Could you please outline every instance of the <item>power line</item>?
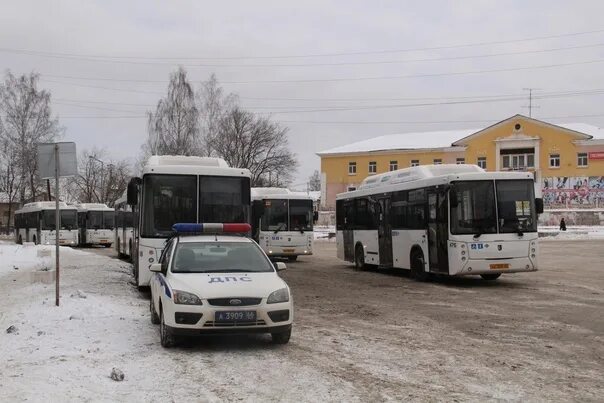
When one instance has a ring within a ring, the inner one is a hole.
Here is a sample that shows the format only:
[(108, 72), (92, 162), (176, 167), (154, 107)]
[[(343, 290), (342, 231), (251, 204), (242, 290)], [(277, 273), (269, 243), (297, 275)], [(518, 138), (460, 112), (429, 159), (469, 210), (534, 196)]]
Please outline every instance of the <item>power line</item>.
[[(367, 110), (394, 109), (414, 107), (454, 105), (482, 103), (491, 103), (517, 101), (525, 99), (524, 95), (497, 97), (493, 96), (486, 98), (481, 98), (457, 100), (445, 100), (438, 102), (431, 102), (400, 104), (374, 105), (368, 105), (349, 107), (331, 107), (308, 109), (303, 108), (314, 108), (310, 106), (302, 106), (297, 109), (291, 109), (295, 106), (290, 106), (282, 107), (290, 110), (274, 110), (282, 106), (250, 107), (245, 108), (259, 114), (258, 110), (269, 110), (266, 113), (273, 115), (299, 113), (330, 112)], [(578, 96), (591, 96), (604, 94), (604, 89), (598, 89), (595, 90), (556, 92), (545, 93), (533, 98), (542, 99), (571, 97)], [(77, 100), (73, 101), (57, 100), (57, 104), (77, 107), (89, 109), (94, 109), (119, 112), (127, 112), (127, 111), (87, 105), (80, 105), (80, 101)], [(145, 105), (139, 104), (137, 105), (148, 107), (153, 107), (153, 105)], [(103, 103), (106, 105), (113, 105), (110, 103)]]
[(441, 45), (437, 46), (387, 50), (341, 52), (288, 55), (241, 56), (221, 57), (165, 57), (125, 56), (72, 53), (48, 52), (35, 50), (8, 48), (0, 48), (1, 52), (19, 53), (28, 54), (39, 56), (55, 56), (77, 58), (102, 59), (129, 60), (229, 60), (281, 59), (323, 57), (346, 56), (413, 52), (452, 49), (470, 47), (505, 44), (534, 41), (593, 34), (604, 32), (604, 28), (595, 30), (567, 33), (506, 40), (488, 41), (450, 45)]
[[(273, 63), (253, 64), (210, 64), (206, 63), (202, 64), (183, 64), (184, 67), (197, 67), (256, 68), (279, 67), (303, 67), (336, 66), (373, 65), (395, 64), (455, 60), (463, 60), (518, 55), (542, 53), (548, 53), (562, 51), (600, 47), (604, 46), (604, 43), (595, 43), (597, 44), (580, 45), (565, 47), (551, 48), (531, 50), (494, 53), (474, 55), (456, 56), (400, 60), (355, 62), (314, 63), (277, 64)], [(0, 52), (4, 52), (62, 59), (94, 62), (123, 64), (144, 65), (155, 65), (172, 66), (179, 61), (170, 62), (151, 62), (97, 59), (56, 56), (51, 54), (36, 54), (16, 51), (12, 52), (0, 49)]]
[[(467, 75), (519, 71), (547, 69), (570, 66), (603, 63), (604, 59), (598, 59), (584, 61), (531, 66), (484, 70), (478, 70), (454, 72), (428, 73), (393, 76), (380, 76), (337, 78), (313, 79), (273, 80), (254, 80), (232, 81), (223, 81), (220, 83), (229, 84), (270, 84), (293, 83), (332, 82), (361, 81), (390, 80), (413, 78), (424, 78)], [(53, 78), (77, 80), (90, 81), (120, 82), (143, 83), (155, 83), (168, 84), (166, 80), (121, 79), (101, 77), (82, 77), (61, 75), (45, 74), (44, 76)], [(148, 93), (154, 93), (142, 91), (89, 86), (89, 87), (120, 91)], [(53, 81), (42, 78), (40, 79), (44, 81), (87, 87), (85, 85)]]

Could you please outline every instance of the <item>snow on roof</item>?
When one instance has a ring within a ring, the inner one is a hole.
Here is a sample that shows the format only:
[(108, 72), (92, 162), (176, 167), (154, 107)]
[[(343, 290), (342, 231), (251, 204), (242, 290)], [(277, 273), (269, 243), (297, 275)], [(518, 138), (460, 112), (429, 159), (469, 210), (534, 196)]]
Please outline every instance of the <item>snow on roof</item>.
[(458, 130), (437, 131), (402, 133), (381, 136), (322, 151), (318, 153), (319, 155), (328, 154), (340, 154), (362, 152), (394, 150), (417, 149), (435, 148), (450, 147), (453, 142), (477, 132), (482, 129), (456, 129)]
[[(485, 129), (462, 129), (442, 131), (415, 132), (394, 134), (381, 136), (370, 139), (352, 143), (319, 152), (318, 155), (339, 154), (396, 150), (429, 149), (436, 148), (447, 148), (452, 147), (452, 144), (462, 139)], [(604, 129), (589, 124), (581, 123), (563, 123), (554, 125), (591, 136), (595, 139), (604, 139)]]
[(599, 127), (588, 124), (582, 123), (561, 123), (556, 125), (564, 128), (578, 132), (592, 136), (595, 139), (604, 139), (604, 129)]

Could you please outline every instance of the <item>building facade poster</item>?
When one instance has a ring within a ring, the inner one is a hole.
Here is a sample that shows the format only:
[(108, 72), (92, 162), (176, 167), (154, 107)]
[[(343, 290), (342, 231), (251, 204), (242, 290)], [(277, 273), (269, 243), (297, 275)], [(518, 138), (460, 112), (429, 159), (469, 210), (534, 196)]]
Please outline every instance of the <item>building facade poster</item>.
[(542, 179), (542, 190), (545, 207), (550, 209), (569, 208), (604, 208), (604, 176), (594, 176), (586, 177), (578, 176), (576, 177), (547, 177)]

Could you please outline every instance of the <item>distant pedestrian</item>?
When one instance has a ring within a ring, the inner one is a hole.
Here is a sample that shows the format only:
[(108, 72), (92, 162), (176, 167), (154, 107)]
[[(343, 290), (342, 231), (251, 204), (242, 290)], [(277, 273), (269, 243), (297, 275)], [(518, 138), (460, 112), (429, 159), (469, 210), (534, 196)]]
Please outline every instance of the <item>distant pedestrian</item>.
[(563, 218), (561, 218), (560, 225), (560, 230), (562, 231), (566, 231), (566, 226), (565, 219)]

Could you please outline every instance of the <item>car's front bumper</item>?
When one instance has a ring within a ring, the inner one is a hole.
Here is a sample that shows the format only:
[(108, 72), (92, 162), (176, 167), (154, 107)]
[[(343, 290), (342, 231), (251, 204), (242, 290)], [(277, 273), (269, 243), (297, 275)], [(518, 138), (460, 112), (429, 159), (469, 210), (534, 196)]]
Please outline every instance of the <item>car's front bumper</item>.
[(175, 327), (167, 326), (167, 329), (170, 334), (178, 336), (200, 336), (205, 335), (228, 334), (249, 334), (272, 333), (279, 333), (287, 331), (292, 328), (292, 323), (285, 325), (271, 326), (257, 327), (237, 326), (226, 328), (221, 327), (189, 328)]

